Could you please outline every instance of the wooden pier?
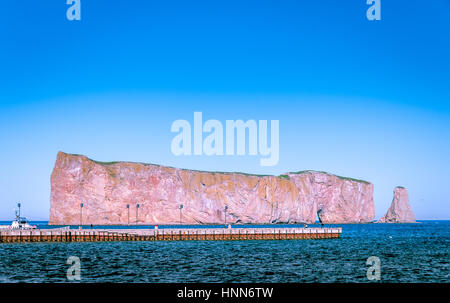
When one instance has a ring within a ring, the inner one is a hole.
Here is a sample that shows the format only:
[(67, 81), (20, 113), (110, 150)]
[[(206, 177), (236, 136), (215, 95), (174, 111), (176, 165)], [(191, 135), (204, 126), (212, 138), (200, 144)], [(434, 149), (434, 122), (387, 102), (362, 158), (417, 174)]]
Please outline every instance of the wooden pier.
[(232, 241), (255, 240), (292, 240), (315, 239), (333, 239), (340, 238), (343, 228), (241, 228), (236, 227), (231, 229), (217, 228), (161, 229), (94, 229), (78, 230), (65, 228), (57, 229), (17, 230), (0, 230), (0, 243), (48, 242), (102, 242), (125, 241)]

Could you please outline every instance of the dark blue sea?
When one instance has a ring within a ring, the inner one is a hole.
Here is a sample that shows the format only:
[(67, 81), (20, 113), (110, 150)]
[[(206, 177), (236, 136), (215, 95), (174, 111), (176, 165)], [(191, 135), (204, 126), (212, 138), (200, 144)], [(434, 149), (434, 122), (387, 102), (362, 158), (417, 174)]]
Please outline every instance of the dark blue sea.
[[(422, 221), (417, 224), (377, 224), (343, 225), (342, 239), (320, 240), (197, 242), (153, 242), (45, 243), (0, 244), (0, 282), (68, 282), (66, 274), (70, 266), (65, 263), (70, 256), (79, 257), (81, 262), (81, 282), (178, 282), (182, 283), (199, 282), (269, 282), (293, 283), (300, 282), (350, 282), (363, 283), (370, 282), (367, 278), (367, 272), (370, 266), (365, 264), (368, 258), (374, 256), (381, 260), (380, 273), (381, 282), (389, 283), (402, 282), (408, 283), (419, 282), (450, 282), (449, 261), (450, 221)], [(41, 228), (48, 228), (47, 222), (31, 222)], [(10, 222), (0, 222), (1, 226)]]

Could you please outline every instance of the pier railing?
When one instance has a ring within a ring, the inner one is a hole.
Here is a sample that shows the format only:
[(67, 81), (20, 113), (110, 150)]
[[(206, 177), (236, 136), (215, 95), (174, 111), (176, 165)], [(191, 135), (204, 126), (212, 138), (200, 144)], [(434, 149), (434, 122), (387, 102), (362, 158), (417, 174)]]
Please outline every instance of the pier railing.
[(123, 229), (117, 230), (107, 229), (73, 230), (64, 228), (62, 229), (34, 230), (0, 230), (0, 243), (42, 242), (100, 242), (123, 241), (231, 241), (254, 240), (290, 240), (313, 239), (331, 239), (340, 238), (342, 232), (342, 228), (242, 228), (222, 229), (201, 228), (183, 229)]

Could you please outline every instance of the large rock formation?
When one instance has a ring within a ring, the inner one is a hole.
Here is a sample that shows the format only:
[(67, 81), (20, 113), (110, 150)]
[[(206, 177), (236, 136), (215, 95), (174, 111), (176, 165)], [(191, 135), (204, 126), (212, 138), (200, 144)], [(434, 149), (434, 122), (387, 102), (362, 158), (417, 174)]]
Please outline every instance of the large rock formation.
[[(209, 224), (222, 223), (226, 220), (230, 223), (314, 223), (318, 215), (323, 223), (363, 223), (372, 222), (374, 218), (373, 185), (364, 181), (341, 177), (321, 172), (307, 171), (279, 176), (261, 176), (236, 173), (203, 172), (173, 168), (149, 164), (122, 162), (101, 163), (91, 160), (84, 156), (66, 154), (59, 151), (51, 179), (51, 197), (50, 224), (80, 224), (80, 203), (85, 204), (82, 210), (83, 224), (127, 224), (129, 220), (133, 225), (136, 221), (136, 213), (139, 224), (175, 224), (180, 222), (180, 214), (182, 224)], [(141, 204), (137, 213), (136, 204)]]
[(376, 223), (416, 223), (415, 217), (410, 206), (409, 201), (408, 191), (403, 187), (396, 187), (394, 190), (394, 197), (391, 206), (384, 217), (383, 217)]

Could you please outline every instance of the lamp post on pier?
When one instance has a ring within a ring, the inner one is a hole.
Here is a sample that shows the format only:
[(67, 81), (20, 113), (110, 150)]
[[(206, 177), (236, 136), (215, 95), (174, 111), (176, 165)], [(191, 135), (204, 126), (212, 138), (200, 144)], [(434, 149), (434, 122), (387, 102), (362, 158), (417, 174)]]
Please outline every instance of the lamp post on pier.
[(130, 205), (128, 204), (126, 205), (127, 211), (127, 224), (129, 227), (130, 223)]
[(138, 212), (140, 205), (138, 204), (136, 204), (136, 227), (138, 224)]
[(80, 225), (79, 229), (82, 229), (82, 211), (84, 204), (82, 203), (80, 203)]
[(183, 206), (182, 203), (179, 207), (180, 211), (180, 226), (182, 223), (182, 212)]
[(225, 215), (225, 226), (227, 223), (227, 214), (228, 206), (226, 205), (224, 209)]

